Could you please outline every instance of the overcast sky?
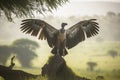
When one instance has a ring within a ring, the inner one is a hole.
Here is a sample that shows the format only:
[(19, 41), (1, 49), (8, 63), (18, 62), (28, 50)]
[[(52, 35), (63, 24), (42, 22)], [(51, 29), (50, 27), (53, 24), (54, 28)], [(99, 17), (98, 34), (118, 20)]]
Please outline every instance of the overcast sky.
[(107, 12), (112, 11), (116, 13), (120, 12), (120, 0), (70, 0), (70, 2), (67, 2), (69, 3), (63, 5), (63, 6), (58, 8), (57, 10), (53, 11), (54, 16), (64, 16), (79, 15), (93, 15), (98, 14), (99, 15), (103, 15)]
[(104, 1), (113, 2), (120, 2), (120, 0), (69, 0), (72, 2), (76, 1), (83, 2), (93, 1), (91, 2), (96, 1), (102, 1), (106, 2)]

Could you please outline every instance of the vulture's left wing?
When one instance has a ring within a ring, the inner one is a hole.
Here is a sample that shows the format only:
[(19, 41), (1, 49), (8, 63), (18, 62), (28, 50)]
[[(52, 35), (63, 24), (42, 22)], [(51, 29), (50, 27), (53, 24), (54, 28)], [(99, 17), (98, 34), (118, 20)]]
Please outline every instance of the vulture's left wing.
[(87, 20), (81, 21), (71, 27), (67, 30), (67, 34), (66, 47), (69, 49), (75, 46), (80, 42), (85, 40), (85, 36), (87, 36), (87, 38), (91, 37), (97, 34), (98, 34), (99, 28), (98, 23), (94, 21), (97, 19), (89, 19), (91, 20)]
[(47, 41), (50, 47), (53, 47), (55, 44), (55, 40), (56, 36), (54, 35), (56, 35), (58, 30), (53, 27), (44, 21), (39, 19), (28, 19), (21, 21), (24, 23), (20, 24), (23, 26), (19, 29), (22, 29), (20, 30), (26, 33), (33, 35), (31, 36), (36, 36), (40, 39), (42, 40), (43, 39), (47, 39)]

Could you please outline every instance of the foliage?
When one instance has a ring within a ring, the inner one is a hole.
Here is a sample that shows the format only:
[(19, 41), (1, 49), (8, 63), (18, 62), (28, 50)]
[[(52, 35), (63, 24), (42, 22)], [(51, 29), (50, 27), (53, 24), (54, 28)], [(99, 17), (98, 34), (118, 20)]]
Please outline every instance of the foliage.
[(27, 48), (31, 50), (33, 50), (37, 48), (38, 47), (39, 47), (38, 43), (37, 43), (34, 41), (32, 41), (28, 39), (19, 39), (15, 41), (14, 41), (12, 45), (14, 47), (18, 46), (19, 47)]
[(87, 62), (88, 67), (89, 65), (89, 70), (92, 71), (93, 71), (95, 66), (97, 66), (97, 63), (95, 62)]
[(118, 57), (118, 55), (117, 51), (113, 50), (109, 50), (111, 51), (108, 51), (108, 55), (109, 55), (113, 58), (115, 58), (117, 55)]
[(57, 7), (62, 5), (64, 3), (68, 1), (69, 0), (0, 0), (0, 16), (3, 12), (4, 13), (6, 17), (7, 17), (9, 21), (12, 21), (12, 12), (15, 16), (16, 14), (16, 17), (32, 16), (34, 15), (33, 12), (36, 12), (34, 11), (41, 13), (45, 12), (46, 11), (50, 11), (57, 8)]
[(8, 58), (12, 53), (16, 55), (16, 56), (20, 61), (23, 67), (31, 67), (30, 62), (30, 61), (36, 57), (37, 57), (37, 53), (36, 55), (35, 50), (36, 49), (40, 46), (34, 41), (32, 41), (28, 39), (17, 39), (19, 40), (15, 40), (12, 44), (12, 45), (7, 46), (9, 45), (0, 45), (0, 61), (4, 64), (5, 64)]

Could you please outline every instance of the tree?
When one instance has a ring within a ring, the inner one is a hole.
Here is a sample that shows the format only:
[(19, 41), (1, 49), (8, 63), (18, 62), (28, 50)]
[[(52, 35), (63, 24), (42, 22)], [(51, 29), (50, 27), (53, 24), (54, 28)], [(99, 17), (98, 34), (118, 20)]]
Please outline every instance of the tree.
[(117, 55), (118, 57), (118, 55), (117, 51), (111, 50), (109, 52), (108, 50), (108, 55), (109, 55), (113, 58), (115, 58)]
[(12, 54), (11, 50), (12, 52), (11, 47), (5, 45), (1, 45), (3, 46), (0, 46), (0, 62), (4, 64), (5, 64), (7, 60), (10, 55), (11, 52)]
[(35, 12), (35, 11), (40, 13), (44, 13), (46, 11), (50, 11), (57, 8), (57, 7), (62, 5), (62, 4), (67, 2), (69, 0), (0, 0), (0, 17), (3, 12), (10, 22), (12, 19), (12, 14), (16, 15), (16, 17), (32, 16), (34, 15), (33, 12)]
[(87, 68), (91, 71), (94, 71), (94, 69), (97, 65), (97, 63), (95, 62), (87, 62), (87, 64), (89, 68)]
[(0, 46), (0, 61), (4, 64), (5, 64), (9, 56), (13, 53), (17, 55), (17, 57), (21, 63), (23, 67), (31, 67), (30, 63), (32, 59), (33, 59), (38, 56), (36, 55), (35, 50), (35, 49), (39, 47), (39, 45), (34, 41), (32, 41), (28, 39), (17, 39), (19, 40), (15, 40), (12, 44), (13, 45), (7, 46), (8, 45), (3, 46)]
[(111, 17), (112, 16), (113, 16), (117, 15), (113, 12), (107, 12), (107, 15)]
[(36, 52), (35, 54), (35, 49), (39, 47), (39, 45), (34, 41), (32, 41), (28, 39), (19, 39), (15, 41), (14, 41), (12, 45), (11, 45), (13, 53), (17, 54), (17, 58), (21, 61), (21, 64), (25, 67), (31, 67), (31, 66), (30, 63), (31, 65), (30, 61), (36, 57), (37, 57)]

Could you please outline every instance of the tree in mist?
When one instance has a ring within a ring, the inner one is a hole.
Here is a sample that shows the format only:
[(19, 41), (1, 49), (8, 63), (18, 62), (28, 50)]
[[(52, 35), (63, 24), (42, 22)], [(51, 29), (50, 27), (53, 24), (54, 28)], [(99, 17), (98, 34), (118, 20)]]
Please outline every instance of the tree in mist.
[(117, 15), (113, 12), (107, 12), (107, 14), (109, 17), (114, 16), (115, 16)]
[(10, 55), (10, 53), (12, 53), (11, 47), (5, 45), (1, 45), (0, 48), (0, 63), (1, 61), (4, 65), (5, 64), (7, 60)]
[[(16, 53), (17, 54), (17, 58), (21, 61), (21, 64), (25, 67), (30, 67), (30, 61), (36, 57), (37, 57), (37, 56), (34, 51), (35, 49), (39, 47), (39, 46), (36, 42), (26, 39), (21, 39), (14, 41), (12, 45), (12, 47), (13, 51), (12, 49), (13, 53)], [(29, 65), (28, 63), (29, 61)]]
[(94, 71), (94, 69), (97, 65), (97, 63), (95, 62), (87, 62), (88, 68), (88, 70), (93, 71)]
[(8, 46), (0, 46), (0, 61), (3, 63), (5, 63), (10, 55), (13, 54), (15, 54), (21, 63), (23, 67), (31, 67), (30, 63), (31, 65), (31, 60), (35, 58), (36, 56), (37, 58), (36, 52), (35, 54), (35, 49), (39, 47), (39, 46), (36, 42), (26, 39), (19, 39), (15, 41), (14, 41), (12, 45)]
[(17, 17), (31, 16), (35, 15), (32, 13), (35, 12), (35, 11), (42, 14), (46, 12), (47, 11), (52, 11), (53, 9), (57, 9), (57, 7), (62, 5), (62, 4), (67, 2), (69, 0), (1, 0), (0, 3), (0, 17), (4, 12), (5, 15), (8, 19), (10, 22), (12, 19), (12, 14), (13, 14)]
[(108, 55), (109, 55), (113, 58), (115, 58), (117, 55), (118, 57), (118, 55), (117, 51), (111, 50), (109, 52), (108, 50)]

